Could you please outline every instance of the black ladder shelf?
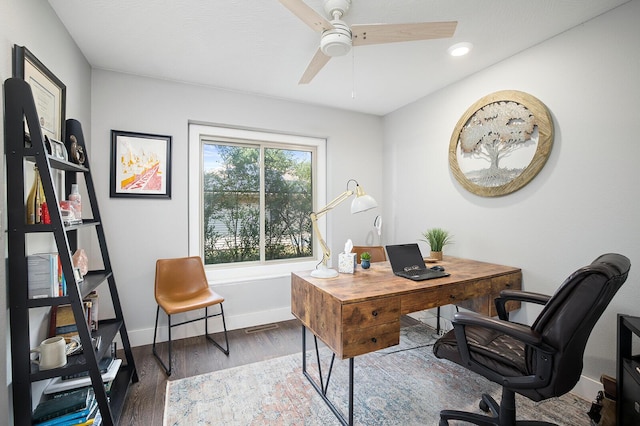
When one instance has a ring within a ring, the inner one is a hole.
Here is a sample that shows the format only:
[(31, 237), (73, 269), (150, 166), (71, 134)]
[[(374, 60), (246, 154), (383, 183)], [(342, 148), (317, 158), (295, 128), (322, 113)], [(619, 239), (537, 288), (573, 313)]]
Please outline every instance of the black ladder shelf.
[[(14, 420), (16, 425), (31, 424), (33, 400), (32, 383), (64, 375), (88, 371), (104, 426), (118, 424), (129, 385), (138, 381), (137, 373), (112, 270), (94, 188), (85, 142), (80, 123), (71, 119), (66, 121), (66, 138), (74, 135), (85, 154), (85, 162), (80, 165), (48, 155), (40, 127), (31, 88), (23, 79), (11, 78), (4, 82), (5, 122), (5, 146), (7, 170), (7, 209), (8, 271)], [(71, 305), (83, 351), (80, 355), (69, 356), (67, 364), (63, 367), (40, 371), (30, 360), (30, 339), (29, 321), (30, 309), (63, 305)], [(28, 295), (27, 244), (27, 236), (33, 233), (49, 233), (53, 235), (67, 285), (67, 296), (30, 299)], [(55, 188), (53, 173), (56, 169), (64, 171), (66, 194), (81, 174), (84, 178), (89, 200), (83, 200), (85, 216), (89, 205), (92, 219), (84, 219), (81, 224), (68, 226), (64, 225)], [(39, 170), (51, 219), (51, 224), (26, 224), (25, 191), (25, 168), (26, 164), (35, 164)], [(90, 271), (81, 282), (76, 282), (71, 255), (77, 248), (78, 232), (94, 229), (97, 236), (104, 270)], [(83, 298), (104, 283), (108, 284), (115, 317), (100, 321), (98, 331), (91, 332), (85, 318)], [(125, 356), (108, 396), (103, 383), (98, 362), (110, 349), (112, 341), (119, 332)], [(99, 335), (101, 343), (95, 351), (86, 350), (93, 347), (91, 337)], [(31, 146), (25, 146), (25, 119), (31, 140)]]

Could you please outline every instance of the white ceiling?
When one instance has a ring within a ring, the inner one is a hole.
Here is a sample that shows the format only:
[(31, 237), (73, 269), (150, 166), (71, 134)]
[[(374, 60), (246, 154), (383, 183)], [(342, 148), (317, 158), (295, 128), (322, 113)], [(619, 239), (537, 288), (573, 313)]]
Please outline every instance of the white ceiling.
[[(375, 114), (383, 115), (582, 23), (628, 1), (622, 0), (355, 0), (344, 20), (349, 24), (428, 22), (458, 20), (458, 26), (454, 38), (356, 47), (347, 57), (332, 58), (309, 85), (298, 85), (299, 80), (319, 45), (319, 36), (276, 0), (48, 0), (51, 5), (91, 65), (96, 68), (183, 82)], [(474, 49), (467, 57), (452, 58), (447, 53), (447, 47), (461, 41), (473, 43)], [(324, 16), (323, 0), (306, 0), (307, 4)]]

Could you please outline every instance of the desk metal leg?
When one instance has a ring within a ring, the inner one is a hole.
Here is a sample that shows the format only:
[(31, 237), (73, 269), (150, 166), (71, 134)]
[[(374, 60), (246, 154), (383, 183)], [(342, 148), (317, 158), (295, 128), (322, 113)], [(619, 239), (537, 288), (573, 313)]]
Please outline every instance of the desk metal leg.
[(306, 327), (302, 325), (302, 366), (303, 374), (308, 380), (337, 418), (341, 424), (351, 426), (353, 425), (353, 409), (354, 403), (353, 399), (354, 379), (354, 358), (349, 358), (349, 391), (348, 414), (348, 419), (345, 419), (342, 413), (327, 396), (327, 392), (336, 354), (332, 354), (331, 362), (325, 384), (322, 373), (317, 338), (314, 334), (314, 339), (320, 384), (310, 375), (306, 368)]

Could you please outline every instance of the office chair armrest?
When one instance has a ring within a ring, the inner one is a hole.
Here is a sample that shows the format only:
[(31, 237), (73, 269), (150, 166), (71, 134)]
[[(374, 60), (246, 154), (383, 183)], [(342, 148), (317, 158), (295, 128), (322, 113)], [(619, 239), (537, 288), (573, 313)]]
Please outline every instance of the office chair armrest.
[(505, 304), (509, 301), (516, 301), (534, 303), (542, 305), (545, 305), (551, 297), (551, 296), (539, 293), (530, 292), (519, 290), (502, 290), (499, 297), (494, 300), (499, 319), (507, 321), (509, 320), (509, 314), (506, 310)]
[[(452, 322), (461, 359), (466, 367), (497, 383), (501, 383), (505, 386), (521, 389), (535, 389), (548, 384), (551, 376), (551, 369), (556, 351), (542, 340), (542, 336), (528, 326), (485, 316), (474, 312), (462, 312), (455, 314)], [(500, 332), (522, 342), (535, 350), (536, 364), (535, 371), (521, 376), (506, 377), (489, 366), (481, 363), (471, 357), (466, 330), (467, 326), (479, 327)]]
[[(528, 326), (485, 316), (474, 312), (455, 313), (452, 321), (459, 352), (464, 365), (476, 372), (483, 375), (493, 381), (508, 386), (523, 389), (533, 389), (548, 384), (551, 376), (551, 368), (553, 364), (553, 359), (556, 351), (542, 340), (542, 336)], [(528, 375), (510, 377), (506, 377), (499, 373), (471, 358), (465, 326), (472, 326), (495, 330), (510, 336), (522, 342), (535, 350), (536, 364), (535, 371)]]
[[(542, 336), (538, 333), (534, 331), (528, 326), (523, 325), (489, 317), (473, 312), (459, 312), (454, 315), (452, 322), (456, 331), (456, 337), (458, 337), (457, 327), (464, 329), (464, 326), (471, 325), (481, 327), (498, 331), (521, 341), (527, 345), (538, 347), (542, 344)], [(459, 346), (466, 345), (466, 337), (463, 333), (464, 338), (464, 342), (457, 341)]]

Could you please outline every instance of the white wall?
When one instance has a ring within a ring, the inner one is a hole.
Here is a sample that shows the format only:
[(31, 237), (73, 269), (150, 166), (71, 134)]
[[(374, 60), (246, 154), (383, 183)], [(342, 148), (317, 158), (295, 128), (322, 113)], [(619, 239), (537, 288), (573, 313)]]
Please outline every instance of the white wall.
[[(64, 83), (67, 87), (66, 117), (80, 119), (89, 131), (91, 127), (90, 118), (90, 68), (87, 62), (54, 13), (47, 3), (40, 0), (1, 0), (0, 8), (0, 81), (4, 82), (8, 78), (12, 77), (12, 48), (14, 44), (24, 45)], [(11, 375), (10, 350), (7, 296), (4, 261), (0, 265), (0, 341), (6, 344), (0, 352), (0, 364), (6, 367), (0, 369), (0, 413), (8, 413), (0, 418), (0, 424), (10, 424), (12, 420), (11, 397)], [(0, 182), (2, 205), (0, 231), (0, 242), (5, 248), (6, 208), (4, 160), (0, 164)], [(3, 141), (2, 148), (4, 153), (4, 120), (0, 120), (0, 132)], [(31, 336), (34, 347), (44, 336)], [(2, 109), (4, 117), (4, 103)]]
[[(523, 267), (525, 289), (551, 293), (569, 273), (606, 251), (622, 252), (636, 262), (640, 249), (633, 239), (638, 235), (639, 203), (635, 165), (640, 149), (633, 135), (639, 115), (640, 82), (640, 55), (635, 44), (640, 37), (636, 23), (640, 15), (640, 4), (637, 0), (383, 118), (102, 71), (90, 72), (89, 66), (46, 2), (35, 0), (7, 0), (0, 2), (0, 79), (11, 77), (11, 48), (14, 43), (26, 46), (67, 85), (67, 116), (79, 119), (83, 125), (124, 312), (134, 344), (150, 343), (155, 311), (153, 296), (153, 266), (156, 258), (187, 254), (187, 156), (187, 122), (191, 120), (328, 138), (328, 199), (341, 192), (348, 178), (357, 178), (383, 208), (352, 217), (344, 204), (329, 215), (327, 238), (336, 254), (346, 238), (369, 243), (372, 219), (381, 212), (385, 220), (385, 242), (416, 241), (427, 227), (442, 226), (454, 232), (456, 244), (447, 248), (450, 254)], [(514, 194), (492, 199), (478, 197), (463, 190), (450, 174), (447, 162), (449, 139), (457, 120), (474, 101), (491, 92), (504, 89), (522, 90), (536, 96), (548, 106), (555, 120), (556, 139), (548, 164), (530, 184)], [(109, 130), (114, 129), (173, 135), (173, 197), (169, 201), (109, 199)], [(244, 326), (277, 319), (289, 310), (289, 281), (285, 278), (225, 287), (231, 326)], [(637, 274), (633, 268), (629, 279), (595, 329), (585, 355), (585, 376), (597, 380), (601, 373), (615, 374), (615, 313), (638, 314), (639, 296), (636, 280)], [(7, 352), (0, 351), (0, 365), (8, 356), (6, 292), (4, 273), (0, 273), (0, 340), (7, 343)], [(0, 412), (7, 412), (8, 388), (7, 371), (0, 369)], [(408, 197), (417, 194), (431, 194), (437, 198), (409, 203)], [(416, 162), (414, 167), (404, 166), (409, 158)]]
[[(398, 242), (418, 240), (422, 231), (432, 227), (444, 227), (454, 234), (455, 244), (444, 249), (450, 254), (523, 268), (525, 289), (551, 294), (570, 273), (606, 252), (618, 252), (630, 258), (633, 265), (628, 280), (596, 326), (586, 349), (584, 375), (597, 381), (602, 373), (615, 376), (616, 313), (640, 315), (640, 295), (637, 270), (640, 253), (637, 238), (640, 234), (640, 193), (637, 174), (640, 149), (634, 130), (640, 121), (640, 52), (636, 46), (640, 36), (640, 1), (632, 1), (615, 10), (511, 58), (385, 117), (384, 216), (388, 218), (388, 240)], [(555, 141), (549, 160), (538, 176), (520, 191), (498, 198), (483, 198), (468, 192), (458, 184), (448, 168), (449, 141), (457, 121), (476, 100), (492, 92), (507, 89), (520, 90), (535, 96), (546, 104), (554, 119)], [(418, 202), (409, 202), (409, 193), (429, 195)], [(409, 168), (400, 161), (409, 157), (418, 162)], [(523, 310), (520, 317), (531, 319), (535, 312)], [(585, 397), (593, 398), (595, 391), (589, 390)]]
[[(356, 178), (382, 205), (382, 178), (379, 171), (382, 164), (382, 121), (380, 117), (312, 106), (227, 91), (151, 79), (94, 69), (92, 85), (92, 129), (89, 154), (112, 261), (130, 337), (134, 345), (148, 344), (152, 341), (156, 306), (153, 291), (156, 258), (188, 256), (188, 205), (187, 164), (188, 122), (192, 121), (327, 138), (328, 201), (343, 191), (349, 178)], [(172, 162), (172, 198), (168, 200), (109, 198), (110, 134), (111, 129), (167, 135), (173, 137)], [(292, 318), (290, 311), (290, 275), (282, 277), (220, 285), (215, 284), (217, 291), (225, 297), (225, 312), (228, 327), (232, 329)], [(347, 237), (356, 243), (364, 243), (379, 209), (352, 216), (348, 213), (348, 202), (329, 213), (327, 238), (336, 259)], [(175, 330), (177, 336), (202, 334), (202, 323), (196, 323)], [(162, 314), (161, 321), (166, 329), (166, 318)]]

